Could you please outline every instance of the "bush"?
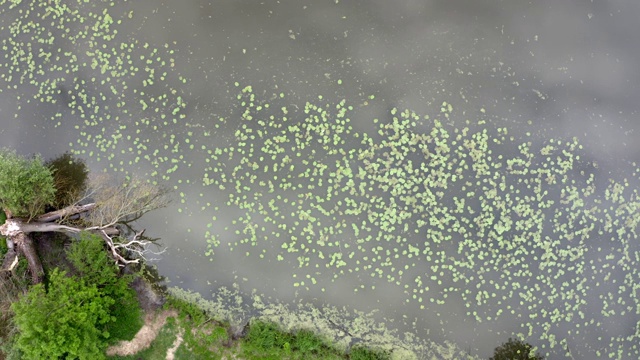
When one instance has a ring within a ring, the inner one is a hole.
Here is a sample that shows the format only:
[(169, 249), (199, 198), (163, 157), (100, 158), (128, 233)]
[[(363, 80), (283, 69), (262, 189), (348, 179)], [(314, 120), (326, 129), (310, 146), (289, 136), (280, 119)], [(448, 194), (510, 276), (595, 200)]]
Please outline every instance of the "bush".
[(379, 351), (358, 346), (351, 349), (349, 356), (349, 360), (386, 360), (390, 358), (389, 354), (383, 351)]
[(128, 286), (130, 279), (126, 277), (120, 277), (118, 267), (107, 255), (100, 237), (87, 233), (81, 233), (80, 240), (71, 245), (67, 256), (79, 276), (67, 276), (66, 272), (56, 269), (49, 274), (46, 289), (44, 283), (31, 287), (26, 295), (11, 306), (15, 314), (14, 321), (19, 331), (15, 339), (15, 348), (22, 352), (23, 359), (65, 358), (72, 359), (101, 359), (105, 357), (104, 351), (110, 338), (132, 337), (139, 328), (141, 319), (139, 306), (135, 299), (135, 294)]
[(18, 300), (27, 290), (30, 283), (30, 279), (25, 265), (20, 265), (12, 273), (0, 273), (0, 359), (20, 359), (21, 355), (14, 345), (17, 330), (13, 321), (13, 314), (11, 310), (12, 303)]
[(66, 276), (66, 273), (55, 269), (49, 276), (49, 287), (46, 291), (43, 284), (38, 284), (30, 288), (27, 294), (11, 306), (15, 314), (14, 321), (19, 331), (15, 346), (22, 352), (24, 359), (55, 359), (60, 358), (79, 359), (104, 359), (105, 340), (109, 337), (109, 333), (103, 330), (105, 324), (114, 320), (108, 310), (116, 302), (113, 298), (103, 295), (96, 284), (87, 284), (84, 280)]
[(531, 354), (532, 345), (516, 339), (509, 338), (507, 342), (496, 348), (495, 348), (493, 357), (490, 358), (490, 360), (544, 360), (544, 357), (538, 354)]
[(0, 151), (0, 205), (14, 216), (19, 217), (27, 217), (29, 220), (44, 212), (45, 206), (52, 203), (55, 198), (55, 190), (53, 177), (51, 172), (42, 162), (41, 157), (35, 157), (28, 159), (18, 155), (13, 151), (5, 149)]
[(247, 342), (257, 349), (264, 350), (269, 350), (273, 348), (283, 348), (286, 343), (290, 343), (291, 335), (290, 335), (279, 330), (279, 329), (275, 324), (261, 321), (256, 321), (251, 323), (247, 337)]
[(129, 287), (132, 277), (131, 275), (119, 275), (119, 268), (116, 264), (107, 254), (104, 241), (97, 235), (82, 231), (79, 236), (79, 240), (74, 242), (67, 251), (67, 257), (78, 275), (89, 284), (98, 284), (103, 295), (117, 300), (110, 310), (110, 314), (115, 318), (113, 322), (106, 324), (105, 328), (111, 336), (111, 342), (118, 340), (131, 340), (142, 325), (142, 312), (134, 290)]
[(84, 161), (75, 157), (68, 152), (65, 153), (53, 159), (47, 161), (45, 165), (53, 174), (54, 185), (56, 190), (55, 197), (52, 206), (57, 209), (63, 208), (77, 201), (86, 187), (88, 176), (88, 170)]
[(103, 288), (105, 294), (118, 297), (124, 295), (128, 288), (128, 284), (131, 280), (131, 276), (118, 277), (119, 269), (115, 261), (108, 257), (104, 242), (100, 236), (86, 232), (80, 232), (78, 240), (74, 241), (67, 251), (66, 256), (73, 266), (77, 274), (86, 281), (91, 284), (100, 284)]

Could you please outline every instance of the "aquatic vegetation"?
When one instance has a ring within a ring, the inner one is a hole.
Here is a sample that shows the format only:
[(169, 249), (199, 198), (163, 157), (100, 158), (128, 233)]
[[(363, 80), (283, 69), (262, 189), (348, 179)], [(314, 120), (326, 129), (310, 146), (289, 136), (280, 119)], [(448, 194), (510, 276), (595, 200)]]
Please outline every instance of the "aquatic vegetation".
[[(436, 311), (451, 298), (460, 297), (468, 309), (466, 315), (479, 323), (526, 314), (519, 337), (539, 336), (552, 348), (565, 345), (566, 337), (551, 328), (579, 324), (568, 336), (579, 336), (601, 326), (599, 318), (585, 309), (596, 301), (606, 316), (621, 319), (634, 314), (640, 304), (634, 295), (640, 286), (637, 269), (632, 265), (636, 260), (640, 202), (636, 189), (629, 189), (627, 180), (609, 179), (605, 189), (596, 188), (596, 164), (581, 161), (582, 147), (577, 139), (548, 139), (544, 145), (534, 144), (533, 139), (510, 136), (507, 128), (494, 127), (482, 122), (461, 128), (448, 125), (446, 120), (453, 110), (452, 104), (443, 103), (440, 116), (426, 118), (409, 111), (391, 110), (389, 121), (374, 122), (372, 134), (355, 132), (348, 118), (356, 112), (344, 100), (334, 106), (307, 103), (303, 110), (273, 107), (256, 99), (250, 86), (241, 90), (244, 111), (231, 145), (210, 150), (210, 165), (203, 174), (203, 184), (228, 195), (225, 209), (237, 208), (241, 215), (230, 224), (213, 224), (214, 229), (228, 228), (234, 240), (225, 245), (251, 256), (267, 257), (298, 265), (291, 282), (298, 287), (328, 286), (326, 273), (335, 280), (351, 272), (372, 277), (371, 283), (363, 280), (360, 289), (381, 280), (395, 284), (405, 292), (408, 301)], [(207, 231), (211, 243), (208, 255), (213, 255), (222, 235)], [(521, 306), (504, 308), (501, 304), (519, 297)], [(602, 356), (610, 345), (604, 342), (593, 349)], [(604, 294), (599, 285), (606, 283), (611, 287)], [(624, 340), (618, 337), (610, 346), (619, 346)], [(626, 276), (616, 275), (620, 268)], [(608, 239), (605, 249), (601, 239)]]
[[(221, 247), (257, 258), (291, 266), (291, 286), (298, 289), (327, 288), (344, 277), (357, 278), (353, 291), (375, 291), (380, 284), (391, 284), (404, 294), (405, 302), (440, 316), (450, 302), (461, 302), (467, 311), (459, 317), (487, 327), (509, 317), (521, 318), (518, 338), (540, 338), (543, 347), (533, 351), (570, 351), (567, 339), (589, 338), (608, 323), (635, 323), (635, 327), (605, 334), (583, 346), (600, 358), (638, 358), (640, 338), (638, 252), (639, 196), (626, 179), (604, 176), (586, 157), (578, 139), (547, 139), (542, 144), (533, 136), (514, 135), (512, 129), (474, 118), (463, 126), (451, 126), (456, 104), (444, 102), (428, 117), (393, 108), (385, 119), (361, 119), (356, 106), (319, 97), (305, 103), (290, 101), (281, 89), (270, 98), (255, 95), (251, 86), (238, 87), (236, 115), (186, 122), (186, 101), (181, 89), (167, 85), (171, 79), (186, 85), (187, 80), (175, 73), (176, 53), (168, 43), (159, 48), (118, 31), (118, 25), (137, 17), (130, 11), (115, 13), (108, 2), (0, 1), (0, 15), (8, 19), (1, 26), (3, 55), (1, 77), (6, 93), (29, 88), (15, 100), (19, 112), (23, 103), (36, 103), (51, 110), (49, 127), (71, 129), (78, 140), (69, 144), (75, 154), (85, 156), (114, 172), (136, 167), (173, 184), (180, 197), (180, 213), (196, 202), (212, 219), (201, 230), (208, 245), (206, 255), (213, 259)], [(201, 174), (200, 179), (182, 178), (180, 170), (187, 166)], [(354, 127), (355, 119), (367, 121), (367, 132)], [(192, 189), (200, 190), (198, 199), (190, 198)], [(629, 176), (639, 177), (636, 163)], [(455, 353), (453, 345), (439, 353)]]
[[(204, 299), (201, 295), (172, 286), (168, 290), (174, 302), (195, 304), (208, 317), (228, 321), (232, 327), (242, 329), (250, 317), (256, 321), (279, 325), (278, 328), (289, 333), (308, 334), (312, 332), (323, 339), (330, 340), (332, 347), (341, 351), (352, 349), (358, 353), (367, 353), (373, 355), (391, 354), (391, 359), (398, 360), (434, 359), (479, 359), (478, 357), (469, 355), (452, 342), (446, 341), (441, 344), (425, 339), (419, 338), (409, 333), (401, 334), (375, 319), (375, 313), (348, 310), (329, 305), (318, 307), (308, 303), (286, 304), (271, 301), (263, 296), (256, 293), (250, 295), (241, 293), (237, 288), (219, 287), (210, 299)], [(377, 350), (373, 352), (357, 350), (362, 346)], [(296, 345), (290, 341), (291, 348)]]
[[(183, 85), (187, 81), (173, 70), (176, 54), (169, 43), (157, 48), (145, 42), (118, 32), (118, 25), (135, 17), (132, 11), (117, 13), (111, 9), (113, 2), (90, 2), (79, 0), (69, 2), (53, 1), (0, 1), (0, 15), (9, 20), (0, 25), (3, 70), (0, 79), (8, 91), (21, 90), (16, 99), (17, 107), (16, 119), (21, 116), (22, 104), (39, 104), (50, 114), (49, 124), (52, 128), (65, 127), (72, 123), (77, 136), (76, 142), (69, 144), (75, 155), (83, 155), (104, 163), (113, 171), (124, 171), (124, 167), (146, 163), (157, 171), (166, 181), (182, 162), (179, 156), (159, 156), (155, 144), (171, 143), (174, 155), (181, 146), (181, 141), (174, 141), (175, 132), (166, 131), (168, 126), (176, 124), (186, 117), (183, 112), (186, 105), (180, 96), (180, 91), (165, 84), (172, 78)], [(129, 157), (126, 162), (114, 160), (116, 155)]]

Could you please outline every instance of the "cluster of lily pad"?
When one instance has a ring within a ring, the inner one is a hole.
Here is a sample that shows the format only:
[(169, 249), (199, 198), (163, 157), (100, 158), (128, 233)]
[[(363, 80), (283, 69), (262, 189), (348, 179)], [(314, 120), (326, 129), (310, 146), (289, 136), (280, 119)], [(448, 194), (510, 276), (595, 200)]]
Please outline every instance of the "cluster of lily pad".
[[(604, 189), (596, 188), (597, 164), (585, 160), (579, 140), (549, 139), (540, 146), (531, 138), (510, 136), (507, 128), (493, 127), (483, 121), (463, 127), (447, 125), (453, 106), (443, 102), (440, 115), (433, 119), (407, 111), (392, 110), (387, 121), (374, 121), (372, 134), (354, 131), (349, 117), (357, 112), (343, 100), (334, 106), (308, 103), (300, 111), (284, 106), (276, 109), (255, 99), (250, 86), (241, 89), (242, 120), (227, 125), (237, 128), (230, 146), (212, 148), (202, 184), (227, 193), (226, 209), (237, 208), (242, 215), (230, 224), (213, 224), (213, 229), (233, 230), (234, 238), (209, 229), (210, 256), (221, 243), (233, 249), (242, 249), (247, 255), (293, 262), (298, 269), (293, 274), (294, 287), (327, 286), (319, 278), (356, 273), (396, 284), (404, 290), (408, 301), (433, 310), (445, 305), (448, 298), (461, 297), (470, 317), (481, 323), (522, 316), (521, 338), (538, 337), (546, 341), (549, 348), (566, 347), (566, 339), (595, 333), (603, 325), (602, 318), (624, 319), (637, 316), (640, 303), (635, 295), (640, 287), (637, 253), (640, 200), (636, 189), (629, 188), (627, 179), (609, 179)], [(638, 353), (634, 346), (631, 354), (622, 351), (629, 338), (603, 340), (590, 346), (598, 356), (631, 356)], [(570, 325), (568, 335), (556, 330)], [(600, 314), (587, 310), (596, 305)], [(375, 281), (365, 283), (375, 289)]]
[[(237, 99), (241, 113), (236, 117), (209, 119), (200, 125), (208, 130), (196, 135), (187, 124), (180, 89), (167, 86), (171, 79), (185, 85), (186, 80), (173, 72), (176, 54), (167, 43), (161, 49), (118, 32), (118, 25), (134, 16), (130, 11), (115, 13), (112, 2), (0, 0), (2, 60), (0, 76), (7, 92), (23, 91), (16, 100), (18, 113), (24, 104), (43, 106), (50, 115), (50, 126), (74, 129), (77, 140), (70, 145), (76, 153), (106, 164), (113, 172), (135, 167), (154, 169), (149, 174), (174, 183), (178, 191), (192, 180), (178, 176), (179, 169), (204, 154), (201, 196), (212, 210), (240, 214), (230, 225), (213, 216), (205, 235), (211, 257), (221, 245), (260, 258), (292, 263), (292, 286), (304, 288), (331, 286), (327, 282), (356, 274), (362, 283), (355, 290), (386, 282), (402, 289), (408, 302), (437, 313), (453, 298), (461, 300), (468, 311), (463, 316), (483, 324), (513, 317), (521, 318), (520, 338), (543, 338), (543, 352), (561, 348), (570, 353), (569, 339), (600, 337), (581, 345), (600, 358), (639, 358), (640, 313), (638, 261), (639, 193), (624, 179), (597, 177), (597, 166), (587, 160), (577, 139), (548, 139), (541, 146), (535, 138), (510, 135), (509, 129), (481, 121), (468, 121), (465, 127), (448, 124), (454, 107), (445, 102), (434, 119), (394, 108), (386, 119), (371, 121), (369, 132), (357, 131), (351, 120), (358, 112), (344, 100), (334, 104), (319, 98), (299, 109), (279, 93), (270, 104), (254, 96), (251, 86), (241, 89)], [(601, 327), (632, 321), (636, 324), (627, 332), (598, 334)], [(227, 203), (210, 205), (222, 195)], [(187, 203), (187, 196), (180, 190), (181, 203)], [(639, 169), (633, 168), (630, 176), (638, 177)], [(185, 150), (197, 154), (192, 159)]]
[[(0, 1), (0, 16), (6, 19), (0, 27), (2, 55), (1, 64), (3, 69), (0, 77), (9, 91), (20, 89), (21, 93), (18, 97), (15, 117), (24, 116), (21, 112), (23, 104), (42, 106), (54, 128), (66, 125), (72, 118), (78, 136), (76, 142), (69, 144), (75, 152), (106, 163), (111, 170), (124, 172), (126, 167), (135, 166), (145, 163), (156, 170), (154, 174), (168, 181), (183, 161), (178, 153), (181, 146), (189, 146), (175, 139), (177, 133), (166, 130), (184, 119), (185, 102), (181, 98), (179, 89), (166, 86), (170, 79), (183, 84), (187, 80), (174, 72), (175, 52), (167, 43), (161, 49), (117, 31), (119, 25), (134, 18), (133, 10), (116, 13), (113, 2), (63, 1), (59, 0), (41, 1)], [(156, 147), (159, 142), (172, 152), (165, 153)]]

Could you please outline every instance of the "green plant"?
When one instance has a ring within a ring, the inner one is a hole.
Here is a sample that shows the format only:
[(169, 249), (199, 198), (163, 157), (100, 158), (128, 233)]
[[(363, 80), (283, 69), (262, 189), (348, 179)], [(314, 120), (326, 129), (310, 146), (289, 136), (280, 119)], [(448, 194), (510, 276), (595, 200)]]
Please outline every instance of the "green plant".
[(19, 217), (26, 217), (30, 220), (43, 212), (46, 206), (54, 201), (55, 195), (55, 189), (53, 177), (51, 171), (42, 163), (42, 159), (38, 156), (28, 159), (17, 154), (13, 151), (6, 149), (0, 150), (0, 205), (14, 216)]
[(325, 347), (323, 340), (318, 336), (312, 332), (308, 330), (299, 330), (295, 335), (291, 345), (291, 349), (297, 350), (304, 354), (309, 354), (318, 352)]
[[(135, 354), (127, 356), (120, 356), (116, 355), (108, 357), (109, 359), (120, 360), (131, 359), (129, 360), (148, 359), (165, 359), (168, 349), (172, 347), (176, 338), (176, 334), (180, 331), (175, 319), (170, 317), (160, 331), (149, 347)], [(191, 353), (185, 350), (186, 354), (179, 355), (176, 353), (175, 359), (208, 359), (208, 357), (193, 357)], [(183, 346), (180, 346), (179, 351), (184, 348)]]
[(119, 269), (116, 263), (106, 254), (104, 241), (99, 236), (88, 232), (81, 232), (78, 237), (78, 241), (74, 241), (66, 253), (67, 257), (72, 264), (77, 274), (89, 283), (94, 283), (101, 284), (105, 289), (108, 294), (119, 295), (127, 288), (129, 277), (118, 278)]
[(247, 343), (256, 348), (262, 350), (266, 350), (274, 348), (282, 348), (285, 343), (291, 343), (291, 335), (285, 333), (279, 330), (275, 324), (261, 321), (256, 321), (251, 323), (247, 337)]
[(386, 352), (378, 350), (375, 350), (358, 346), (352, 348), (349, 354), (349, 360), (386, 360), (390, 358), (389, 354)]
[(531, 345), (520, 340), (516, 339), (509, 338), (507, 342), (496, 348), (495, 348), (493, 357), (490, 358), (490, 360), (544, 360), (544, 357), (538, 354), (531, 354), (532, 345)]
[(122, 296), (117, 299), (112, 309), (111, 314), (115, 319), (115, 321), (107, 323), (105, 329), (110, 333), (109, 344), (115, 343), (121, 340), (132, 340), (143, 325), (143, 315), (142, 310), (133, 290), (129, 290)]
[(11, 304), (19, 299), (20, 296), (27, 291), (28, 286), (30, 283), (29, 277), (25, 266), (19, 266), (10, 273), (0, 273), (0, 359), (2, 359), (4, 353), (4, 359), (17, 359), (21, 358), (19, 351), (14, 346), (17, 330), (15, 325), (12, 320), (13, 318), (13, 313), (11, 310)]
[(203, 310), (197, 306), (197, 304), (176, 297), (171, 295), (166, 296), (166, 301), (164, 305), (165, 309), (171, 308), (175, 308), (179, 312), (179, 316), (181, 320), (185, 320), (188, 316), (195, 327), (199, 326), (206, 321), (206, 316)]
[(88, 170), (84, 161), (75, 157), (70, 152), (65, 153), (53, 159), (48, 160), (45, 165), (53, 174), (54, 185), (56, 189), (55, 198), (52, 204), (55, 208), (62, 208), (71, 204), (77, 200), (85, 189), (87, 184)]
[(44, 284), (38, 284), (30, 288), (26, 295), (12, 305), (15, 315), (14, 319), (19, 331), (16, 340), (16, 347), (22, 352), (25, 359), (63, 358), (76, 359), (99, 359), (104, 358), (104, 351), (109, 333), (104, 330), (104, 325), (114, 320), (108, 310), (116, 301), (108, 296), (104, 296), (96, 284), (88, 284), (82, 279), (67, 277), (65, 273), (55, 269), (49, 276), (49, 287), (45, 290)]
[(66, 272), (56, 268), (48, 276), (46, 284), (39, 284), (30, 288), (26, 295), (11, 306), (15, 314), (14, 321), (19, 331), (15, 339), (15, 348), (19, 350), (25, 359), (59, 358), (104, 359), (104, 351), (108, 342), (124, 338), (131, 339), (141, 324), (141, 313), (133, 291), (128, 286), (130, 277), (120, 276), (118, 268), (109, 258), (104, 250), (102, 240), (96, 235), (88, 233), (80, 233), (80, 240), (73, 243), (67, 252), (67, 256), (78, 276), (68, 276)]
[(4, 236), (0, 236), (0, 258), (3, 258), (4, 256), (8, 251), (8, 247), (6, 243), (6, 239)]
[(128, 286), (132, 278), (128, 275), (119, 275), (119, 267), (106, 254), (104, 241), (97, 235), (82, 231), (79, 236), (79, 240), (74, 242), (66, 252), (67, 257), (80, 277), (89, 284), (97, 284), (100, 288), (103, 295), (117, 300), (111, 308), (111, 314), (114, 318), (113, 322), (107, 324), (105, 328), (111, 336), (111, 342), (118, 340), (130, 340), (142, 326), (142, 313), (134, 291)]

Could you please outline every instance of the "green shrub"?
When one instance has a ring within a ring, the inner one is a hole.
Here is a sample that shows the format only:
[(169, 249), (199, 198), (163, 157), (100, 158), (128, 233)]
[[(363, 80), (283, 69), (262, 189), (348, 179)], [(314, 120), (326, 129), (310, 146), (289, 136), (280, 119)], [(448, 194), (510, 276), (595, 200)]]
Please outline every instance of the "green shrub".
[(291, 335), (280, 331), (275, 324), (261, 321), (256, 321), (251, 323), (247, 337), (247, 343), (256, 348), (262, 350), (269, 350), (273, 348), (283, 348), (286, 343), (291, 343)]
[(61, 272), (56, 269), (49, 276), (49, 286), (46, 291), (43, 284), (38, 284), (31, 287), (26, 295), (12, 305), (15, 315), (14, 319), (19, 331), (16, 341), (16, 346), (23, 354), (23, 359), (55, 359), (59, 358), (76, 359), (104, 359), (105, 340), (109, 337), (109, 333), (103, 330), (105, 324), (114, 320), (108, 311), (116, 301), (108, 296), (104, 296), (96, 284), (88, 284), (82, 279), (67, 277), (65, 272)]
[(119, 275), (119, 269), (115, 262), (107, 255), (104, 241), (97, 235), (82, 231), (79, 236), (79, 240), (74, 242), (69, 248), (66, 253), (68, 259), (72, 264), (76, 273), (89, 284), (98, 284), (103, 295), (116, 299), (116, 303), (111, 308), (111, 315), (115, 318), (114, 322), (107, 324), (105, 328), (109, 333), (113, 342), (120, 340), (129, 340), (133, 338), (142, 325), (142, 312), (134, 290), (129, 287), (132, 277), (128, 275)]
[(119, 272), (119, 268), (114, 260), (107, 255), (106, 246), (104, 242), (100, 236), (87, 232), (81, 232), (77, 241), (74, 241), (66, 253), (68, 259), (72, 264), (77, 274), (89, 283), (97, 283), (104, 287), (106, 293), (118, 296), (123, 294), (131, 278), (130, 276), (118, 277)]
[(196, 304), (183, 299), (178, 298), (172, 295), (168, 295), (165, 302), (164, 306), (166, 309), (173, 308), (177, 310), (181, 319), (181, 320), (185, 320), (188, 316), (192, 323), (194, 327), (199, 326), (205, 322), (207, 317), (203, 310)]
[(19, 299), (21, 295), (25, 293), (30, 283), (30, 279), (25, 266), (19, 266), (10, 274), (0, 274), (0, 359), (2, 359), (4, 354), (4, 359), (21, 359), (20, 351), (14, 346), (17, 330), (12, 320), (13, 316), (11, 309), (11, 304)]
[(516, 339), (509, 338), (507, 342), (496, 348), (495, 348), (493, 357), (490, 358), (490, 360), (544, 360), (544, 357), (538, 354), (531, 353), (532, 345)]
[(102, 239), (96, 235), (81, 232), (80, 240), (73, 243), (66, 254), (78, 276), (67, 276), (67, 273), (56, 268), (49, 274), (46, 289), (44, 284), (39, 284), (30, 288), (26, 295), (11, 306), (15, 314), (14, 322), (19, 330), (15, 340), (15, 348), (21, 352), (24, 359), (66, 358), (71, 359), (102, 359), (108, 342), (123, 338), (131, 339), (141, 324), (141, 313), (133, 291), (128, 286), (130, 277), (120, 277), (118, 268), (106, 253)]
[(388, 353), (384, 351), (370, 349), (358, 346), (352, 348), (349, 354), (349, 360), (388, 360), (390, 357)]
[(80, 197), (81, 193), (85, 190), (89, 171), (84, 161), (75, 157), (68, 152), (65, 153), (53, 159), (47, 161), (45, 165), (53, 173), (54, 185), (56, 189), (55, 198), (52, 204), (55, 208), (59, 209), (64, 207), (70, 205)]
[(40, 157), (35, 157), (28, 159), (18, 155), (13, 151), (5, 149), (0, 150), (0, 205), (5, 209), (11, 212), (14, 217), (25, 217), (31, 219), (42, 213), (47, 205), (52, 203), (55, 198), (55, 190), (53, 177), (51, 171), (44, 165)]
[(322, 339), (311, 331), (307, 330), (299, 330), (294, 336), (292, 340), (291, 349), (299, 351), (303, 354), (311, 354), (319, 352), (326, 347)]
[(122, 297), (116, 298), (116, 302), (112, 309), (111, 314), (116, 320), (107, 324), (105, 328), (110, 334), (109, 344), (115, 343), (121, 340), (132, 340), (143, 325), (143, 313), (134, 291), (130, 288)]

